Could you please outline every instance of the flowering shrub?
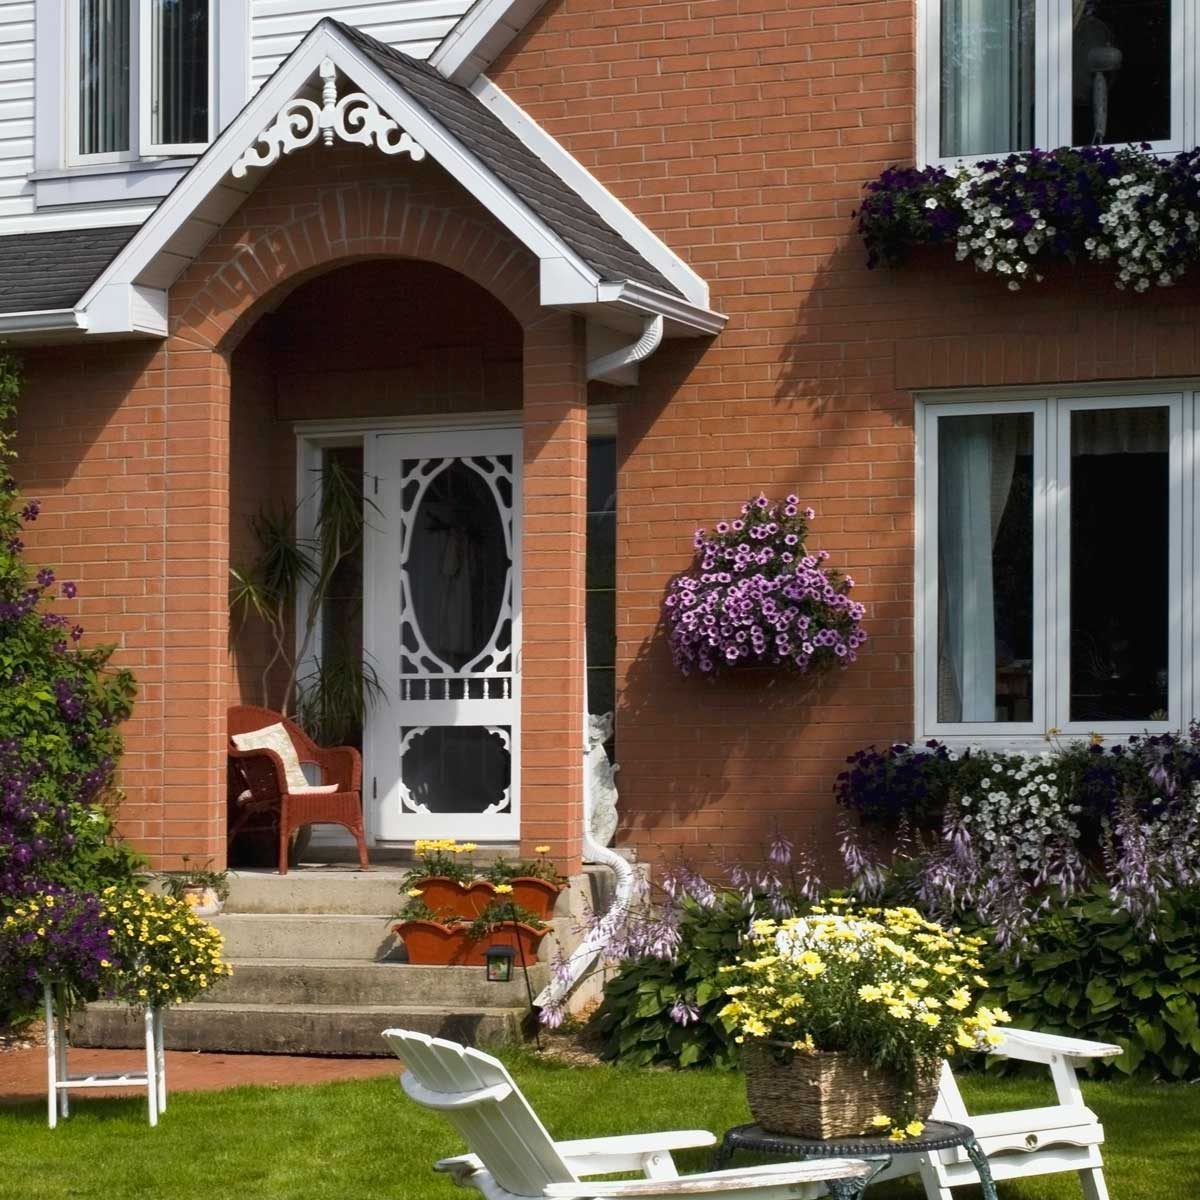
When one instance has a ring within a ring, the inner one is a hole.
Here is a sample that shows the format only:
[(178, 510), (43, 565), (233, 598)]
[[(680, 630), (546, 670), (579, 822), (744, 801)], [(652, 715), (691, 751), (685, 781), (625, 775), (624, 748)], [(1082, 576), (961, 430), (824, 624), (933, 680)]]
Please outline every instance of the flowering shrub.
[(801, 672), (853, 661), (867, 636), (861, 625), (864, 607), (849, 597), (854, 580), (825, 567), (828, 552), (811, 553), (805, 548), (812, 508), (800, 509), (797, 497), (790, 494), (782, 504), (772, 504), (763, 494), (743, 505), (741, 518), (717, 524), (712, 534), (702, 529), (696, 531), (694, 568), (671, 581), (665, 603), (674, 663), (685, 675), (695, 669), (707, 675), (737, 665), (782, 666)]
[(1190, 151), (1165, 161), (1144, 146), (1085, 147), (1023, 153), (956, 167), (892, 168), (865, 185), (866, 194), (858, 214), (858, 229), (868, 249), (868, 265), (901, 263), (913, 246), (954, 242), (956, 258), (1004, 279), (1012, 291), (1029, 281), (1039, 282), (1051, 261), (1091, 261), (1112, 266), (1116, 287), (1145, 291), (1152, 285), (1171, 286), (1200, 258), (1200, 151)]
[(43, 982), (52, 980), (64, 984), (75, 1001), (95, 999), (105, 987), (105, 982), (120, 965), (111, 928), (97, 897), (50, 885), (44, 890), (10, 902), (0, 920), (0, 976), (15, 999), (31, 1007), (40, 1002)]
[(122, 889), (110, 885), (99, 898), (117, 962), (106, 981), (113, 996), (139, 1006), (166, 1006), (192, 1000), (233, 970), (222, 958), (223, 937), (215, 927), (196, 915), (188, 902), (166, 895), (156, 895), (142, 888)]
[[(110, 649), (81, 647), (82, 628), (53, 609), (55, 599), (75, 599), (76, 583), (58, 580), (50, 567), (35, 570), (24, 561), (23, 528), (38, 518), (40, 504), (21, 497), (11, 476), (11, 427), (21, 377), (12, 358), (0, 354), (0, 742), (0, 960), (25, 964), (19, 975), (0, 970), (0, 1015), (28, 1004), (29, 952), (9, 939), (25, 935), (15, 910), (35, 898), (74, 893), (88, 912), (92, 911), (84, 897), (109, 882), (129, 883), (137, 869), (139, 859), (113, 837), (111, 778), (122, 746), (117, 727), (130, 711), (135, 686), (129, 673), (109, 669)], [(64, 970), (90, 982), (83, 965), (97, 958), (90, 925), (81, 918), (56, 927), (57, 952)]]
[(906, 895), (926, 911), (953, 919), (969, 913), (994, 929), (1001, 946), (1022, 942), (1030, 925), (1057, 899), (1069, 899), (1102, 881), (1114, 902), (1140, 925), (1151, 928), (1166, 893), (1200, 887), (1200, 726), (1193, 724), (1188, 733), (1137, 737), (1109, 748), (1098, 737), (1085, 744), (1052, 742), (1046, 752), (1030, 755), (975, 749), (959, 752), (933, 741), (920, 749), (905, 745), (856, 753), (834, 788), (839, 801), (860, 818), (844, 832), (843, 856), (857, 892), (877, 897), (887, 880), (905, 879)]
[[(989, 984), (980, 974), (982, 939), (928, 922), (912, 908), (859, 907), (835, 897), (827, 906), (813, 905), (805, 917), (755, 921), (734, 963), (721, 968), (727, 1002), (718, 1014), (741, 1042), (750, 1037), (784, 1045), (796, 1053), (843, 1052), (895, 1074), (912, 1090), (919, 1076), (928, 1076), (942, 1058), (962, 1049), (984, 1049), (1002, 1040), (994, 1026), (1009, 1017), (977, 1002)], [(878, 1114), (876, 1125), (893, 1127), (893, 1137), (903, 1138), (905, 1125), (924, 1114)]]

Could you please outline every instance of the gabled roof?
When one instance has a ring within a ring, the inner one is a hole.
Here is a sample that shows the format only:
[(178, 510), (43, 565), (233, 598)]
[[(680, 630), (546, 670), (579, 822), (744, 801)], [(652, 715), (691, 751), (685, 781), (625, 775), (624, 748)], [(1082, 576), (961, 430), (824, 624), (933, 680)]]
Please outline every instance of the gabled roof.
[(18, 234), (0, 237), (0, 313), (11, 314), (73, 308), (89, 287), (138, 230), (137, 225)]
[[(657, 336), (697, 336), (718, 332), (726, 319), (709, 309), (706, 284), (575, 163), (561, 169), (497, 117), (487, 102), (430, 68), (342, 23), (323, 18), (165, 199), (76, 304), (80, 327), (91, 333), (166, 335), (166, 291), (263, 178), (262, 166), (301, 146), (281, 132), (280, 114), (314, 94), (313, 84), (351, 83), (377, 111), (381, 126), (399, 131), (457, 181), (540, 261), (540, 303), (570, 308), (611, 329), (647, 334), (656, 322)], [(320, 113), (335, 121), (331, 104)], [(619, 226), (632, 232), (636, 246)]]
[(499, 179), (607, 281), (636, 280), (681, 297), (681, 292), (652, 264), (643, 257), (578, 194), (499, 121), (497, 117), (468, 90), (449, 81), (426, 63), (415, 59), (342, 22), (330, 19), (330, 23), (430, 112)]

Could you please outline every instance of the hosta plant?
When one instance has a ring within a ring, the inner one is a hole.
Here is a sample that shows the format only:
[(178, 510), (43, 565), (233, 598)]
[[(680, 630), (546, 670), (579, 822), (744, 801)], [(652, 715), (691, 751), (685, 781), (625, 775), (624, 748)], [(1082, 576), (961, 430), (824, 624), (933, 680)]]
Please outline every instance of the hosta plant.
[(762, 494), (743, 505), (739, 518), (695, 531), (695, 565), (672, 581), (664, 603), (674, 663), (685, 674), (695, 671), (708, 675), (737, 666), (778, 667), (802, 673), (853, 661), (867, 636), (863, 628), (864, 606), (849, 597), (854, 580), (826, 566), (828, 551), (808, 551), (808, 522), (816, 515), (793, 495), (776, 504)]

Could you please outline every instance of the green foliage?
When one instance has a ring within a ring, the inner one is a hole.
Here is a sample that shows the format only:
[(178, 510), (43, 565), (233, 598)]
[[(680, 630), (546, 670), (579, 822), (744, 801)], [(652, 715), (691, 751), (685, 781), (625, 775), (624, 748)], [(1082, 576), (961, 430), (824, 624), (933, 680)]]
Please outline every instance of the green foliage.
[[(704, 1066), (732, 1070), (740, 1060), (739, 1049), (718, 1013), (727, 1003), (718, 968), (733, 963), (754, 908), (763, 909), (762, 903), (749, 904), (739, 892), (719, 892), (714, 904), (708, 908), (689, 896), (682, 901), (679, 925), (680, 944), (673, 958), (644, 957), (625, 965), (606, 986), (604, 999), (592, 1022), (603, 1038), (603, 1057), (634, 1066), (666, 1065), (679, 1068)], [(672, 1017), (671, 1009), (681, 1001), (698, 1014), (684, 1025)]]
[(1174, 893), (1163, 900), (1151, 933), (1138, 927), (1128, 913), (1115, 906), (1104, 888), (1099, 888), (1056, 908), (1034, 927), (1035, 949), (1024, 954), (985, 952), (986, 973), (996, 987), (990, 998), (1008, 1009), (1016, 1026), (1122, 1045), (1122, 1057), (1093, 1067), (1093, 1073), (1194, 1080), (1200, 1073), (1200, 893)]

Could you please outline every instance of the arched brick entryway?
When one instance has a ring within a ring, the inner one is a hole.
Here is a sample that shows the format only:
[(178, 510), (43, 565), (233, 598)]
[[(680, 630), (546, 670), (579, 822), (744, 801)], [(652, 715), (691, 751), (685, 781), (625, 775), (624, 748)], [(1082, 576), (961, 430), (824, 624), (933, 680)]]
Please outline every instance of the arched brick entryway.
[(582, 811), (580, 723), (582, 715), (586, 437), (586, 389), (581, 322), (570, 314), (542, 309), (537, 304), (538, 262), (475, 202), (431, 164), (398, 164), (363, 150), (310, 150), (280, 164), (179, 278), (170, 295), (170, 333), (156, 360), (166, 427), (164, 507), (161, 837), (142, 839), (155, 856), (169, 863), (181, 853), (224, 860), (225, 746), (229, 476), (230, 354), (258, 317), (299, 284), (339, 265), (378, 258), (417, 259), (457, 271), (496, 296), (523, 329), (524, 523), (522, 842), (551, 842), (566, 869), (577, 869)]

